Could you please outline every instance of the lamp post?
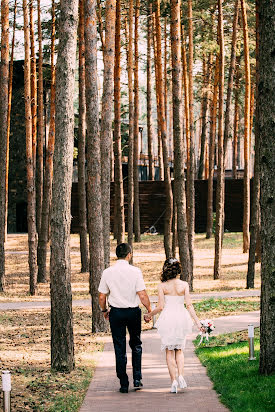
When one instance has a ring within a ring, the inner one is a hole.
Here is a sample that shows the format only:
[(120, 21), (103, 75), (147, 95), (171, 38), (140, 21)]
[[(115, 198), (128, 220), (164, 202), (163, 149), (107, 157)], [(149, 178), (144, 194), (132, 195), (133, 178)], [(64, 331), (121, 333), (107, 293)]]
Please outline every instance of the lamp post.
[(253, 324), (249, 324), (248, 327), (248, 331), (249, 349), (249, 360), (254, 360), (257, 358), (254, 355), (254, 326)]
[(11, 386), (11, 376), (10, 371), (6, 370), (8, 371), (2, 371), (2, 381), (3, 401), (3, 412), (10, 412), (11, 408), (10, 402)]

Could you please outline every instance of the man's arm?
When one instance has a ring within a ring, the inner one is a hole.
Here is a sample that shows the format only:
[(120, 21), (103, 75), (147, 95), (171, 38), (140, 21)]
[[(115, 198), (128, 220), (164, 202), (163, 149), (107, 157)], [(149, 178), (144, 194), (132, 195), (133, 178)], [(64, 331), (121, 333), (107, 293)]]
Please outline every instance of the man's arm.
[(102, 311), (103, 311), (103, 314), (106, 320), (107, 318), (108, 320), (109, 312), (107, 309), (107, 304), (106, 306), (107, 299), (107, 295), (103, 293), (100, 292), (99, 295), (99, 305)]
[(144, 305), (148, 312), (151, 312), (151, 304), (147, 293), (146, 290), (140, 290), (142, 291), (138, 291), (137, 293), (139, 297), (142, 304)]

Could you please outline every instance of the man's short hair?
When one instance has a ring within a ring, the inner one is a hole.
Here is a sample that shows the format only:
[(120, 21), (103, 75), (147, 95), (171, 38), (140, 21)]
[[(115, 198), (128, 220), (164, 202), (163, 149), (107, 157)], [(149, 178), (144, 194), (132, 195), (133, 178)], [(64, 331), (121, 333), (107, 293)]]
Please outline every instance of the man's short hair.
[(127, 243), (120, 243), (116, 248), (116, 254), (117, 258), (126, 258), (127, 255), (132, 252), (132, 250), (131, 246)]

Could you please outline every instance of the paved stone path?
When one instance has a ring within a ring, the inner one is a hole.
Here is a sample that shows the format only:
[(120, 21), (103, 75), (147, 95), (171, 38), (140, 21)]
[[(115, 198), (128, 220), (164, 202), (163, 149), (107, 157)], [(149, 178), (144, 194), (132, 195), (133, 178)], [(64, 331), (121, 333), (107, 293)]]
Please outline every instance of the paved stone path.
[[(155, 412), (224, 412), (229, 410), (220, 403), (217, 393), (213, 389), (213, 385), (206, 373), (206, 369), (201, 364), (194, 352), (192, 341), (195, 334), (188, 339), (185, 354), (185, 377), (189, 388), (180, 391), (176, 394), (170, 394), (170, 381), (164, 355), (160, 350), (160, 341), (156, 330), (151, 330), (142, 333), (143, 347), (143, 377), (144, 389), (136, 393), (130, 385), (129, 394), (118, 393), (119, 383), (115, 373), (115, 359), (111, 339), (107, 342), (99, 362), (93, 379), (90, 385), (80, 412), (91, 412), (95, 411), (106, 412), (138, 412), (142, 411)], [(259, 326), (259, 312), (251, 312), (238, 316), (231, 316), (215, 319), (215, 334), (245, 329), (249, 323)], [(129, 352), (128, 359), (128, 372), (131, 386), (131, 364)]]
[[(243, 291), (216, 292), (199, 294), (191, 293), (192, 299), (193, 301), (212, 298), (216, 299), (223, 298), (238, 298), (254, 296), (255, 297), (260, 296), (260, 290), (247, 290)], [(47, 301), (34, 301), (0, 302), (0, 311), (11, 310), (29, 309), (50, 308), (50, 300)], [(83, 299), (81, 300), (73, 300), (73, 307), (84, 307), (91, 306), (91, 299)], [(151, 296), (150, 298), (152, 302), (157, 302), (157, 296)]]

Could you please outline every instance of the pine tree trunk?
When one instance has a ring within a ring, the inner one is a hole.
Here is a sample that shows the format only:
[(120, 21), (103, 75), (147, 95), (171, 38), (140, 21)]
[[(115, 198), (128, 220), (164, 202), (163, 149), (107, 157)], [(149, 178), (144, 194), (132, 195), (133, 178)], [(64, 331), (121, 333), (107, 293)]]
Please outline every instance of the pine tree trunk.
[(229, 137), (230, 123), (230, 114), (232, 97), (233, 85), (234, 76), (236, 63), (236, 56), (237, 34), (238, 23), (239, 11), (239, 0), (235, 0), (235, 9), (233, 23), (233, 27), (231, 45), (231, 54), (228, 78), (227, 94), (225, 114), (224, 122), (224, 157), (226, 157), (227, 146)]
[(87, 237), (87, 206), (86, 197), (86, 157), (85, 153), (86, 143), (86, 113), (85, 90), (85, 49), (84, 26), (84, 4), (83, 0), (79, 0), (79, 30), (78, 34), (79, 40), (79, 113), (78, 136), (78, 197), (79, 219), (80, 250), (81, 256), (81, 272), (89, 272), (88, 244)]
[[(201, 144), (200, 159), (198, 173), (198, 179), (202, 179), (203, 178), (203, 174), (205, 167), (205, 163), (206, 155), (205, 157), (206, 145), (207, 122), (208, 103), (209, 99), (208, 93), (209, 95), (209, 86), (210, 76), (212, 64), (212, 53), (210, 53), (207, 65), (205, 61), (205, 67), (206, 65), (204, 72), (205, 72), (204, 81), (204, 86), (202, 102), (202, 119), (201, 140)], [(206, 179), (205, 175), (204, 178)]]
[(5, 223), (6, 219), (6, 179), (7, 167), (6, 160), (7, 154), (8, 118), (8, 98), (9, 76), (9, 2), (6, 0), (1, 0), (1, 58), (0, 93), (0, 148), (1, 146), (0, 155), (0, 292), (4, 292), (5, 272), (5, 239), (6, 227)]
[(30, 40), (29, 17), (29, 13), (27, 0), (23, 0), (24, 30), (24, 43), (25, 53), (24, 76), (25, 115), (26, 137), (26, 150), (27, 172), (27, 204), (28, 234), (29, 256), (30, 289), (30, 294), (35, 296), (37, 285), (37, 241), (36, 222), (35, 213), (36, 209), (35, 192), (35, 183), (33, 159), (32, 130), (31, 90), (31, 73), (30, 50)]
[(172, 85), (173, 107), (173, 123), (174, 153), (175, 157), (174, 166), (175, 170), (174, 191), (176, 199), (177, 219), (177, 227), (179, 251), (180, 261), (183, 269), (182, 278), (188, 282), (191, 288), (192, 286), (191, 280), (190, 261), (188, 239), (188, 234), (186, 210), (186, 204), (184, 158), (184, 138), (182, 130), (182, 110), (181, 99), (182, 95), (181, 86), (181, 69), (180, 46), (180, 0), (171, 0), (171, 42), (172, 64)]
[(134, 68), (134, 143), (133, 160), (133, 164), (134, 172), (133, 170), (134, 186), (134, 224), (135, 242), (141, 242), (140, 225), (139, 193), (139, 161), (140, 157), (139, 148), (139, 77), (138, 73), (139, 61), (139, 52), (138, 48), (139, 30), (139, 16), (140, 0), (135, 0), (135, 26), (134, 47), (135, 51)]
[(43, 191), (42, 211), (41, 220), (41, 228), (38, 241), (38, 282), (43, 283), (47, 281), (46, 261), (47, 259), (47, 247), (49, 235), (50, 209), (52, 194), (53, 165), (53, 161), (55, 146), (55, 123), (56, 101), (55, 103), (56, 95), (56, 77), (54, 60), (55, 50), (55, 0), (52, 0), (52, 20), (51, 43), (51, 86), (50, 109), (50, 122), (48, 138), (48, 143), (46, 151), (45, 169)]
[[(36, 177), (36, 162), (37, 140), (37, 81), (36, 64), (35, 41), (34, 29), (33, 10), (33, 0), (29, 0), (30, 27), (30, 34), (31, 56), (31, 100), (32, 122), (32, 147), (34, 175), (34, 179), (36, 180), (35, 175)], [(35, 186), (35, 198), (36, 196), (36, 184)]]
[(14, 13), (13, 20), (13, 34), (12, 39), (11, 52), (9, 68), (9, 75), (8, 98), (8, 103), (7, 126), (7, 142), (6, 165), (6, 205), (5, 228), (5, 241), (7, 238), (7, 229), (8, 207), (8, 191), (9, 169), (9, 151), (10, 131), (11, 113), (11, 109), (13, 85), (13, 65), (14, 61), (15, 39), (16, 26), (17, 6), (17, 0), (15, 0), (14, 4), (13, 15)]
[(115, 56), (114, 79), (114, 144), (115, 166), (115, 191), (116, 213), (116, 217), (115, 221), (116, 227), (116, 234), (117, 244), (123, 243), (125, 239), (125, 228), (124, 205), (124, 194), (123, 183), (122, 166), (121, 143), (121, 71), (121, 65), (120, 61), (121, 49), (121, 37), (120, 33), (121, 29), (121, 4), (120, 0), (116, 0), (116, 15), (115, 38)]
[(161, 125), (161, 134), (163, 154), (164, 174), (166, 201), (165, 223), (164, 234), (164, 245), (166, 257), (167, 258), (171, 256), (172, 250), (171, 238), (172, 218), (172, 213), (173, 203), (171, 183), (170, 170), (168, 155), (167, 138), (166, 123), (165, 119), (164, 102), (164, 93), (162, 73), (161, 50), (161, 36), (160, 13), (160, 1), (156, 0), (156, 9), (155, 13), (156, 19), (156, 35), (157, 57), (158, 88), (159, 100), (159, 105)]
[(259, 158), (260, 157), (259, 148), (260, 137), (259, 130), (259, 0), (256, 0), (256, 105), (255, 128), (255, 147), (254, 170), (253, 189), (251, 210), (250, 231), (251, 235), (250, 240), (249, 254), (247, 275), (246, 288), (254, 288), (256, 254), (257, 236), (259, 229), (259, 211), (260, 189), (260, 181)]
[(151, 0), (147, 0), (147, 132), (148, 146), (149, 168), (149, 180), (154, 180), (154, 167), (153, 144), (153, 136), (152, 115), (152, 91), (151, 93), (152, 87), (151, 80), (152, 76), (151, 59), (152, 37), (152, 5)]
[(85, 5), (85, 59), (86, 101), (87, 141), (87, 163), (88, 185), (88, 209), (90, 249), (90, 292), (92, 300), (92, 332), (101, 332), (106, 331), (106, 323), (100, 309), (98, 302), (98, 288), (104, 266), (103, 233), (102, 205), (101, 190), (101, 164), (100, 145), (99, 122), (98, 88), (97, 69), (97, 37), (96, 14), (96, 0), (86, 0)]
[(222, 242), (223, 236), (223, 226), (224, 204), (224, 133), (223, 129), (224, 123), (223, 101), (224, 97), (224, 62), (225, 58), (224, 53), (224, 43), (223, 20), (222, 0), (218, 0), (218, 11), (219, 15), (218, 19), (219, 41), (219, 104), (218, 127), (218, 161), (217, 180), (216, 203), (216, 220), (215, 243), (214, 275), (214, 279), (219, 279), (221, 272)]
[(244, 121), (244, 190), (243, 197), (244, 201), (243, 212), (243, 253), (248, 252), (249, 248), (249, 233), (250, 211), (250, 174), (249, 165), (250, 149), (249, 145), (250, 139), (249, 140), (250, 128), (250, 97), (251, 89), (250, 70), (249, 47), (248, 30), (245, 0), (241, 0), (242, 15), (243, 25), (244, 47), (245, 69), (245, 98)]
[[(133, 250), (133, 246), (134, 212), (133, 208), (134, 204), (134, 188), (133, 167), (134, 133), (134, 111), (133, 88), (133, 10), (134, 6), (133, 4), (133, 0), (129, 0), (129, 15), (128, 22), (129, 26), (128, 31), (127, 64), (128, 80), (128, 87), (129, 109), (129, 126), (128, 149), (128, 216), (127, 220), (128, 242)], [(127, 29), (127, 23), (126, 26)]]
[(115, 42), (115, 0), (106, 0), (106, 4), (105, 11), (106, 15), (105, 26), (105, 46), (103, 50), (104, 71), (103, 78), (102, 110), (101, 115), (101, 180), (102, 202), (103, 231), (104, 253), (104, 262), (105, 268), (109, 266), (110, 262), (110, 177), (111, 155), (112, 143), (113, 139), (112, 134), (112, 124), (113, 102), (112, 102), (114, 91), (114, 64)]
[(213, 91), (213, 95), (211, 103), (210, 123), (209, 146), (209, 165), (208, 186), (207, 209), (207, 217), (206, 238), (208, 239), (212, 237), (213, 231), (213, 188), (214, 166), (215, 143), (216, 141), (216, 131), (217, 109), (218, 89), (219, 83), (218, 85), (219, 77), (219, 58), (217, 55), (216, 59)]
[(51, 239), (51, 258), (50, 267), (51, 289), (51, 367), (58, 371), (71, 371), (74, 367), (74, 347), (71, 278), (70, 243), (71, 209), (71, 195), (73, 164), (74, 132), (74, 93), (75, 77), (77, 34), (78, 0), (72, 0), (68, 2), (61, 0), (60, 7), (60, 27), (58, 54), (56, 66), (56, 144), (54, 154), (54, 168), (52, 198)]
[(185, 118), (186, 144), (186, 160), (187, 166), (189, 161), (190, 143), (190, 130), (189, 109), (189, 93), (188, 72), (187, 64), (186, 47), (185, 34), (184, 30), (184, 26), (185, 25), (181, 24), (181, 33), (182, 55), (182, 74), (184, 90), (184, 110)]
[(158, 136), (158, 153), (159, 175), (159, 180), (164, 180), (163, 159), (162, 143), (161, 138), (161, 115), (160, 111), (159, 92), (158, 93), (159, 87), (159, 82), (157, 64), (157, 51), (156, 30), (156, 21), (155, 12), (153, 15), (153, 43), (154, 57), (155, 79), (156, 100), (157, 108), (157, 116), (158, 130), (157, 128)]
[(193, 284), (193, 257), (194, 241), (195, 219), (195, 191), (194, 187), (195, 171), (195, 152), (194, 133), (193, 92), (193, 56), (194, 52), (193, 47), (193, 21), (192, 0), (188, 0), (188, 8), (189, 30), (189, 123), (190, 130), (189, 153), (189, 160), (187, 164), (187, 204), (188, 226), (188, 236), (189, 246), (191, 278), (190, 284)]
[(234, 117), (233, 138), (233, 158), (232, 171), (232, 175), (233, 179), (237, 179), (237, 173), (238, 155), (239, 127), (239, 104), (240, 84), (239, 86), (240, 80), (240, 57), (238, 57), (237, 61), (236, 76), (234, 94), (235, 101), (234, 108)]
[(44, 136), (44, 112), (43, 89), (43, 50), (42, 37), (41, 14), (41, 7), (40, 0), (37, 0), (37, 11), (38, 19), (37, 23), (38, 29), (39, 56), (38, 71), (38, 118), (37, 149), (37, 160), (36, 183), (36, 211), (37, 231), (40, 236), (42, 213), (43, 187), (43, 158)]
[(275, 127), (274, 119), (275, 105), (274, 93), (275, 85), (274, 69), (275, 61), (275, 3), (271, 0), (263, 0), (259, 2), (259, 108), (260, 156), (261, 196), (260, 200), (261, 206), (261, 226), (262, 254), (261, 277), (262, 281), (261, 292), (261, 312), (260, 335), (260, 373), (264, 375), (272, 375), (275, 371), (275, 299), (274, 278), (275, 256), (274, 228), (275, 214), (275, 181), (274, 177), (275, 171), (275, 147), (274, 143)]

